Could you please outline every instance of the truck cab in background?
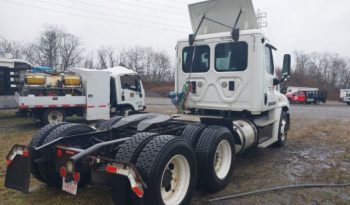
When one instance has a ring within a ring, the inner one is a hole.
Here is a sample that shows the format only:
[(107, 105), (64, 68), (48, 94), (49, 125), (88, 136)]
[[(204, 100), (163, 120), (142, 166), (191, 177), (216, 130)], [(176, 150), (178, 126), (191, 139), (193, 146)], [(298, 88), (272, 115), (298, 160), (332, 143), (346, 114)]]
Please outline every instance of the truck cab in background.
[(349, 106), (350, 104), (350, 89), (341, 89), (340, 92), (340, 102), (347, 103)]
[(327, 98), (328, 92), (317, 88), (297, 87), (288, 87), (286, 95), (290, 103), (309, 104), (316, 104), (325, 103), (327, 102)]
[(146, 109), (145, 100), (145, 91), (143, 87), (142, 81), (140, 77), (136, 72), (126, 68), (122, 67), (116, 68), (110, 68), (106, 70), (110, 73), (110, 90), (111, 88), (110, 102), (111, 112), (113, 113), (117, 111), (122, 115), (127, 115), (131, 112), (138, 111)]

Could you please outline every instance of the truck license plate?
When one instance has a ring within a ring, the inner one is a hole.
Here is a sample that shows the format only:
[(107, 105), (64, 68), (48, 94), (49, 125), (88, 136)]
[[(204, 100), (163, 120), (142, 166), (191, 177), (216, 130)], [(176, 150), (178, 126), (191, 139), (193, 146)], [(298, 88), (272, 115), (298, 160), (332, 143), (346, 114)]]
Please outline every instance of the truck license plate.
[(62, 190), (67, 192), (73, 195), (76, 195), (77, 193), (77, 191), (78, 187), (77, 182), (73, 181), (66, 182), (65, 178), (61, 179), (63, 180), (62, 185)]

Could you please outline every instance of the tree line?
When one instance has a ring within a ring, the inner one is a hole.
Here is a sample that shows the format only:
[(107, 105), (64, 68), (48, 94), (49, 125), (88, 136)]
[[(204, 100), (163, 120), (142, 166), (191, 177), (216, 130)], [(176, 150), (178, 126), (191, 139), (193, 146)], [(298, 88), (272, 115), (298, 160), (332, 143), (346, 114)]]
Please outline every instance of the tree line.
[(350, 88), (350, 59), (342, 57), (335, 53), (327, 52), (321, 53), (317, 52), (311, 53), (307, 53), (298, 51), (294, 53), (295, 64), (290, 83), (288, 84), (299, 86), (310, 86), (319, 88), (324, 90), (333, 91), (346, 88)]
[[(8, 53), (14, 58), (23, 59), (34, 65), (48, 66), (56, 69), (60, 71), (65, 71), (71, 67), (81, 67), (93, 69), (104, 69), (121, 65), (134, 70), (142, 76), (144, 81), (155, 82), (172, 82), (174, 79), (174, 67), (173, 62), (168, 52), (155, 50), (151, 47), (143, 47), (137, 46), (126, 48), (118, 48), (110, 46), (102, 46), (95, 51), (87, 52), (83, 47), (79, 37), (75, 36), (64, 29), (54, 26), (46, 26), (43, 30), (33, 42), (26, 43), (13, 41), (0, 37), (0, 57)], [(345, 88), (350, 88), (350, 59), (342, 57), (335, 53), (328, 52), (320, 53), (308, 53), (297, 51), (294, 54), (294, 60), (292, 76), (289, 85), (296, 86), (310, 86), (330, 91)]]
[(20, 42), (6, 39), (0, 36), (0, 56), (4, 57), (8, 54), (17, 59), (24, 59), (33, 65), (46, 66), (51, 67), (59, 71), (65, 71), (69, 68), (74, 67), (82, 67), (92, 69), (104, 69), (119, 66), (124, 66), (137, 72), (142, 77), (144, 81), (155, 82), (169, 82), (174, 80), (174, 71), (171, 56), (165, 51), (158, 51), (151, 47), (143, 47), (137, 46), (126, 48), (118, 48), (110, 46), (102, 46), (95, 51), (86, 51), (83, 47), (80, 38), (68, 32), (64, 29), (54, 26), (45, 26), (43, 30), (33, 42)]

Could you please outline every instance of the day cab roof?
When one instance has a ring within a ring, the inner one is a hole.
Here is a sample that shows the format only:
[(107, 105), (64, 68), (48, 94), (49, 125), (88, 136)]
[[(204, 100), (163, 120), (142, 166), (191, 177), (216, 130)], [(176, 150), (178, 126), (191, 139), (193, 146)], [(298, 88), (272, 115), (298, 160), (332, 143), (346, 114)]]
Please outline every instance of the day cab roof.
[(115, 67), (101, 70), (94, 69), (80, 68), (70, 68), (69, 70), (73, 72), (77, 72), (82, 71), (87, 73), (89, 72), (93, 73), (95, 72), (99, 72), (110, 73), (108, 74), (113, 76), (128, 75), (136, 75), (138, 74), (134, 71), (127, 68), (120, 66)]
[[(231, 39), (232, 41), (232, 36), (231, 32), (222, 32), (218, 33), (214, 33), (210, 34), (198, 35), (196, 38), (196, 42), (200, 42), (202, 41), (218, 39), (222, 40)], [(240, 36), (251, 35), (258, 35), (264, 37), (268, 42), (268, 37), (259, 29), (253, 29), (249, 30), (241, 30), (240, 32)], [(188, 42), (188, 38), (185, 38), (178, 41), (179, 42)]]
[(104, 71), (108, 71), (111, 75), (136, 75), (138, 74), (134, 71), (125, 67), (121, 66), (116, 66), (118, 67), (109, 68)]

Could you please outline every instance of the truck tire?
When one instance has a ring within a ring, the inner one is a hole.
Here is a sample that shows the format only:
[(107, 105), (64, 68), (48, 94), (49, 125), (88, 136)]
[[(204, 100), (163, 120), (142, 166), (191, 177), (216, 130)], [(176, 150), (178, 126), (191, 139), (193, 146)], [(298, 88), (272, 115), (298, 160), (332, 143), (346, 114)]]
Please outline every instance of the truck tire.
[[(54, 129), (59, 126), (66, 124), (67, 123), (54, 123), (45, 126), (38, 131), (33, 137), (30, 143), (29, 144), (30, 149), (33, 149), (42, 145), (43, 142), (49, 133)], [(35, 156), (35, 154), (31, 156), (31, 172), (34, 177), (38, 180), (43, 182), (43, 178), (41, 177), (37, 163), (33, 162), (37, 159), (41, 157), (42, 156), (37, 156), (37, 152)]]
[(204, 130), (205, 130), (206, 126), (201, 124), (191, 124), (187, 126), (182, 133), (182, 136), (185, 141), (186, 141), (194, 148), (196, 147), (198, 140)]
[(64, 110), (60, 109), (49, 109), (45, 110), (42, 116), (42, 118), (41, 120), (44, 125), (51, 124), (51, 123), (55, 123), (64, 122), (66, 118), (66, 114)]
[(109, 130), (112, 126), (113, 128), (113, 125), (120, 121), (123, 117), (121, 116), (116, 116), (110, 119), (100, 123), (97, 128), (97, 125), (96, 127), (97, 129), (102, 130)]
[(107, 121), (109, 120), (100, 120), (96, 122), (95, 127), (96, 129), (100, 130), (101, 125), (102, 125)]
[(213, 193), (221, 190), (227, 185), (232, 174), (233, 168), (233, 162), (235, 154), (235, 144), (234, 137), (229, 129), (225, 127), (215, 126), (210, 126), (205, 129), (200, 138), (196, 147), (196, 152), (198, 164), (198, 168), (200, 171), (198, 174), (199, 187), (208, 192)]
[[(123, 144), (119, 148), (114, 161), (119, 162), (130, 163), (135, 164), (138, 157), (141, 152), (148, 142), (154, 138), (158, 134), (150, 133), (139, 133), (132, 136), (132, 138), (128, 140)], [(110, 184), (112, 199), (115, 205), (130, 205), (137, 204), (138, 199), (136, 195), (134, 195), (131, 189), (129, 181), (127, 177), (118, 175), (113, 175)]]
[[(68, 123), (57, 127), (50, 132), (45, 139), (43, 143), (43, 145), (48, 143), (61, 137), (77, 134), (82, 134), (90, 132), (94, 130), (93, 128), (87, 125)], [(43, 179), (43, 182), (50, 186), (58, 188), (61, 188), (62, 184), (62, 179), (59, 173), (57, 172), (56, 172), (54, 159), (49, 161), (45, 161), (39, 164), (38, 165), (38, 169), (40, 174)], [(91, 176), (89, 171), (83, 171), (80, 173), (81, 177), (81, 178), (79, 182), (80, 187), (84, 186), (90, 182)]]
[(120, 115), (125, 116), (129, 116), (130, 114), (131, 113), (135, 111), (133, 107), (129, 106), (124, 106), (122, 107), (121, 107), (120, 111)]
[(275, 146), (280, 147), (281, 147), (285, 146), (287, 142), (287, 138), (289, 127), (289, 118), (287, 112), (283, 111), (282, 110), (279, 126), (278, 140), (275, 144)]
[[(197, 166), (194, 152), (188, 143), (181, 138), (172, 136), (157, 136), (148, 143), (141, 153), (135, 164), (148, 187), (145, 192), (142, 202), (146, 205), (172, 205), (177, 204), (186, 205), (190, 203), (195, 186), (197, 175)], [(173, 174), (177, 176), (173, 178)]]

